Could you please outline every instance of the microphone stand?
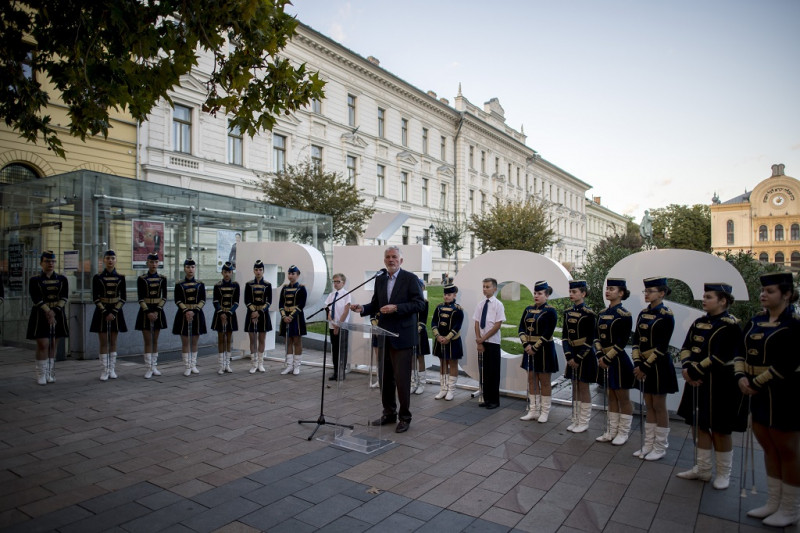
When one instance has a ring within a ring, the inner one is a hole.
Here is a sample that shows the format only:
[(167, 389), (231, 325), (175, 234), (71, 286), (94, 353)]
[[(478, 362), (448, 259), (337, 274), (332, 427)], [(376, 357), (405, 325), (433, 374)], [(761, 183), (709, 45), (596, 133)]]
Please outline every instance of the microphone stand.
[(309, 319), (323, 311), (326, 311), (326, 322), (323, 347), (323, 363), (322, 380), (320, 400), (320, 412), (317, 420), (298, 420), (298, 424), (316, 424), (316, 427), (306, 440), (311, 441), (321, 426), (328, 425), (347, 428), (353, 430), (354, 426), (326, 421), (324, 413), (325, 384), (325, 372), (327, 356), (328, 342), (328, 336), (327, 311), (345, 296), (352, 293), (378, 277), (387, 273), (385, 269), (381, 269), (374, 275), (359, 285), (348, 291), (336, 298), (329, 304), (322, 307), (306, 318)]

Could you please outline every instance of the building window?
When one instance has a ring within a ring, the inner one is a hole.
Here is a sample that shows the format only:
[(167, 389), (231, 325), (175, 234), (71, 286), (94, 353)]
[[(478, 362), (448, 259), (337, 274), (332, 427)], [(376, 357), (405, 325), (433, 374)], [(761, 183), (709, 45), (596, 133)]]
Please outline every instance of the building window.
[(378, 108), (378, 135), (381, 139), (385, 137), (385, 109), (381, 108)]
[(791, 225), (790, 232), (790, 236), (792, 241), (800, 240), (800, 224), (795, 223)]
[(468, 203), (469, 213), (472, 214), (475, 212), (474, 209), (474, 195), (475, 191), (471, 189), (470, 191), (469, 189), (469, 198)]
[(401, 202), (408, 202), (408, 172), (401, 172)]
[(173, 109), (173, 150), (178, 152), (191, 153), (191, 140), (192, 112), (191, 108), (176, 104)]
[(800, 268), (800, 252), (796, 251), (793, 251), (791, 255), (791, 266), (794, 268)]
[(0, 184), (11, 184), (22, 183), (33, 180), (39, 177), (30, 167), (19, 163), (12, 163), (3, 167), (0, 171)]
[(500, 157), (495, 157), (495, 162), (494, 171), (498, 178), (500, 177), (499, 172)]
[(402, 146), (408, 146), (408, 119), (401, 119), (401, 142)]
[(273, 137), (273, 150), (274, 172), (281, 172), (285, 171), (286, 161), (286, 137), (284, 136), (275, 134)]
[(481, 153), (481, 172), (484, 173), (486, 172), (486, 152), (482, 150)]
[(311, 110), (312, 112), (317, 114), (321, 114), (321, 100), (314, 98), (311, 101)]
[(474, 235), (470, 237), (470, 257), (471, 259), (475, 257), (476, 249), (476, 239)]
[(428, 129), (426, 128), (422, 128), (422, 150), (423, 154), (428, 154)]
[(445, 161), (446, 159), (446, 138), (445, 136), (441, 136), (441, 160)]
[(229, 120), (228, 139), (228, 164), (243, 166), (243, 139), (240, 128), (231, 124)]
[(377, 165), (377, 195), (383, 197), (385, 196), (385, 165)]
[(354, 185), (356, 184), (357, 169), (356, 171), (357, 160), (355, 156), (348, 155), (346, 159), (346, 163), (348, 180), (349, 184)]
[(422, 178), (422, 198), (421, 205), (424, 206), (428, 206), (428, 181), (430, 181), (426, 178)]
[(520, 169), (518, 166), (516, 169), (516, 177), (517, 187), (521, 187), (521, 182)]
[(440, 197), (440, 209), (445, 210), (446, 210), (447, 202), (447, 184), (441, 184)]
[(784, 230), (783, 225), (780, 224), (776, 225), (774, 233), (776, 241), (780, 241), (784, 240)]
[(22, 71), (23, 77), (27, 80), (34, 80), (34, 72), (32, 67), (33, 55), (33, 51), (29, 49), (26, 53), (25, 58), (22, 63)]
[(480, 204), (481, 209), (481, 213), (485, 213), (486, 203), (486, 194), (483, 192), (481, 192), (481, 206)]
[(777, 252), (775, 255), (775, 263), (781, 265), (785, 264), (784, 263), (785, 259), (783, 252)]
[(470, 145), (469, 148), (469, 168), (474, 171), (474, 147)]
[(729, 245), (733, 245), (734, 243), (734, 223), (732, 220), (728, 220), (727, 223), (727, 244)]
[(507, 167), (507, 174), (509, 185), (512, 183), (512, 165), (509, 163)]
[(427, 245), (431, 244), (430, 243), (430, 230), (426, 227), (424, 230), (423, 228), (422, 244)]
[(767, 263), (768, 261), (768, 254), (764, 252), (763, 252), (759, 254), (759, 261), (763, 263)]
[(313, 145), (311, 147), (311, 162), (314, 167), (321, 168), (322, 164), (323, 148), (319, 146)]
[(347, 96), (348, 118), (348, 122), (349, 126), (354, 127), (356, 124), (356, 96), (349, 94)]
[(767, 241), (768, 239), (768, 233), (767, 226), (762, 224), (759, 228), (758, 233), (758, 240), (761, 241)]
[(409, 243), (409, 227), (407, 226), (402, 226), (402, 244), (404, 245), (408, 245)]

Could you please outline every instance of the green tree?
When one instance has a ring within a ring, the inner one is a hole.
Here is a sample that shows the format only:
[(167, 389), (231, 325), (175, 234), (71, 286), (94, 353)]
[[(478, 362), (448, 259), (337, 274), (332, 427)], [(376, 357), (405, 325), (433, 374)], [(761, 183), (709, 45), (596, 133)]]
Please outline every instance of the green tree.
[(65, 156), (57, 126), (53, 124), (47, 108), (51, 101), (59, 99), (67, 106), (69, 134), (85, 140), (87, 135), (109, 135), (109, 109), (122, 110), (142, 122), (161, 98), (172, 103), (169, 92), (180, 84), (181, 77), (197, 66), (200, 53), (211, 53), (214, 66), (207, 83), (203, 110), (212, 114), (222, 112), (232, 116), (232, 124), (250, 136), (272, 128), (278, 115), (296, 110), (315, 98), (322, 98), (324, 82), (315, 74), (279, 55), (296, 30), (297, 21), (283, 10), (288, 0), (230, 0), (222, 3), (203, 0), (167, 0), (151, 1), (129, 0), (17, 0), (0, 4), (0, 117), (30, 143), (41, 140), (58, 155)]
[(740, 251), (734, 252), (730, 251), (720, 252), (716, 254), (734, 266), (742, 276), (746, 284), (749, 298), (745, 300), (740, 298), (736, 300), (729, 310), (737, 318), (744, 322), (762, 309), (759, 299), (760, 295), (760, 276), (766, 273), (784, 270), (781, 266), (771, 263), (764, 263), (757, 260), (754, 253)]
[(709, 253), (711, 249), (711, 224), (710, 209), (707, 205), (697, 204), (691, 206), (671, 204), (664, 208), (651, 209), (650, 214), (653, 220), (653, 237), (657, 248), (671, 248), (695, 250)]
[[(324, 171), (322, 166), (306, 161), (296, 166), (288, 165), (285, 171), (267, 174), (250, 182), (260, 188), (264, 194), (263, 200), (273, 205), (332, 216), (332, 240), (336, 243), (342, 243), (363, 233), (366, 225), (375, 210), (372, 206), (367, 206), (364, 197), (360, 195), (358, 189), (339, 173)], [(298, 228), (293, 232), (298, 241), (313, 244), (311, 232), (306, 228)]]
[(575, 279), (586, 279), (589, 290), (586, 300), (588, 305), (597, 311), (605, 307), (603, 299), (604, 293), (604, 280), (613, 266), (626, 257), (641, 250), (641, 237), (639, 237), (637, 228), (637, 233), (633, 235), (628, 234), (620, 236), (615, 235), (608, 237), (599, 243), (587, 257), (584, 267), (572, 274)]
[(433, 238), (438, 243), (442, 250), (443, 257), (448, 258), (453, 257), (455, 264), (455, 273), (458, 274), (458, 252), (463, 249), (462, 241), (468, 230), (468, 226), (462, 217), (455, 216), (450, 218), (447, 212), (437, 216), (433, 223)]
[(545, 202), (535, 197), (528, 197), (525, 201), (507, 200), (503, 201), (498, 199), (487, 213), (472, 215), (468, 227), (480, 243), (483, 251), (489, 251), (507, 249), (515, 249), (543, 253), (551, 246), (559, 241), (554, 231), (550, 228), (548, 206)]

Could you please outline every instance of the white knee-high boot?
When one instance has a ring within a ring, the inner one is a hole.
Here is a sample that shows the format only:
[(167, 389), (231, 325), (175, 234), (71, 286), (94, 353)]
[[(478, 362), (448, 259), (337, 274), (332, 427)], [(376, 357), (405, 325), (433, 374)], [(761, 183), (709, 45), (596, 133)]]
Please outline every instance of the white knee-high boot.
[(618, 446), (623, 445), (628, 441), (629, 435), (631, 428), (633, 417), (632, 415), (620, 414), (619, 417), (619, 423), (616, 436), (611, 440), (612, 445)]
[(656, 423), (651, 423), (645, 422), (645, 432), (644, 447), (634, 452), (632, 456), (644, 458), (647, 455), (653, 450), (655, 435)]
[(706, 482), (710, 480), (712, 467), (711, 458), (711, 449), (697, 448), (697, 463), (689, 470), (676, 474), (677, 477), (689, 480), (700, 480)]
[(732, 467), (733, 453), (732, 451), (724, 452), (715, 451), (716, 457), (716, 474), (712, 486), (716, 489), (721, 490), (728, 489), (730, 482), (730, 476)]
[(547, 396), (541, 395), (541, 408), (540, 415), (538, 419), (538, 423), (546, 423), (549, 418), (549, 413), (551, 405), (551, 396)]
[(163, 374), (158, 370), (157, 366), (158, 358), (158, 352), (154, 352), (152, 353), (151, 354), (151, 362), (152, 374), (155, 376), (160, 376)]
[(608, 412), (608, 426), (603, 434), (595, 439), (598, 442), (610, 442), (614, 439), (617, 434), (620, 420), (620, 413), (614, 412)]
[(762, 523), (769, 526), (778, 527), (787, 527), (797, 522), (800, 517), (800, 487), (789, 485), (783, 481), (781, 488), (781, 494), (779, 507), (777, 511), (765, 518)]
[(449, 374), (440, 374), (440, 391), (433, 397), (437, 400), (443, 399), (446, 395), (448, 391), (448, 384)]
[(782, 483), (781, 479), (767, 476), (767, 502), (762, 506), (748, 511), (747, 515), (754, 518), (765, 518), (773, 514), (778, 510), (780, 503), (782, 491)]

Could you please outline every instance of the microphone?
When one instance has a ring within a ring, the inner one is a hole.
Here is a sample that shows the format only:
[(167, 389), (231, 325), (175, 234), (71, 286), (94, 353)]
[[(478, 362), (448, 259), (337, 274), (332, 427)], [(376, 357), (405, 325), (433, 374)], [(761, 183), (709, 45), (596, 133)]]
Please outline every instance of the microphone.
[(388, 274), (388, 272), (386, 268), (381, 268), (376, 274), (375, 278)]

